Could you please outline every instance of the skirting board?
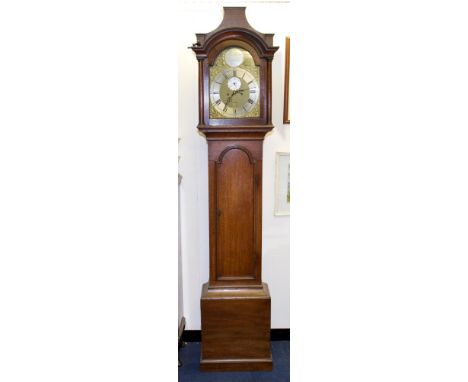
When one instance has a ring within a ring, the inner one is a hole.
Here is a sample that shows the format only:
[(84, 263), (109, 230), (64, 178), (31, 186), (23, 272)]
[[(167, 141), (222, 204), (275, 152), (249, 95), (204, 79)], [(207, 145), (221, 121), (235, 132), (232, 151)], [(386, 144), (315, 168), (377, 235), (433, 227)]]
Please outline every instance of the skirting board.
[[(271, 341), (290, 341), (290, 329), (271, 329), (270, 334)], [(182, 337), (182, 340), (186, 342), (201, 342), (201, 330), (184, 330)]]

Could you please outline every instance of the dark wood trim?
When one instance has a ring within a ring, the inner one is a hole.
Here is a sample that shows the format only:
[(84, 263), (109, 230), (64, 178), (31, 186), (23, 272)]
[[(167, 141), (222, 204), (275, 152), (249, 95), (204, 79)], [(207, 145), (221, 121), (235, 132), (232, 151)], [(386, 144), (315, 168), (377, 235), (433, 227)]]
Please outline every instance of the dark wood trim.
[[(290, 328), (286, 329), (271, 329), (270, 334), (271, 341), (290, 341)], [(186, 342), (201, 342), (201, 330), (185, 330), (183, 333), (182, 340)]]
[(230, 128), (222, 127), (214, 127), (212, 128), (205, 125), (199, 125), (199, 129), (205, 136), (208, 141), (212, 141), (216, 140), (220, 141), (239, 140), (245, 141), (248, 140), (252, 140), (263, 141), (266, 134), (272, 130), (273, 126), (249, 127)]
[(285, 58), (285, 65), (284, 100), (284, 104), (283, 123), (286, 124), (290, 124), (289, 113), (289, 89), (290, 67), (290, 38), (286, 36)]

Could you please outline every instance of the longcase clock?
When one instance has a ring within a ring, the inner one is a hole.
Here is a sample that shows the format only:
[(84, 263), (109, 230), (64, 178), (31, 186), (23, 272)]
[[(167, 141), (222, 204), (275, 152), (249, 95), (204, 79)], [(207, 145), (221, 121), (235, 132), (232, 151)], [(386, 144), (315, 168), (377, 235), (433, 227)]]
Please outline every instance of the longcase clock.
[(197, 42), (191, 47), (195, 53), (199, 64), (199, 121), (198, 128), (206, 137), (208, 143), (209, 169), (209, 218), (210, 262), (209, 281), (203, 285), (201, 299), (201, 323), (202, 333), (201, 356), (201, 369), (206, 371), (253, 370), (272, 370), (272, 361), (270, 343), (271, 299), (267, 284), (262, 282), (262, 153), (264, 136), (273, 128), (271, 120), (271, 63), (277, 47), (273, 46), (273, 34), (260, 33), (250, 26), (245, 16), (245, 7), (224, 7), (224, 18), (219, 27), (207, 34), (197, 34)]

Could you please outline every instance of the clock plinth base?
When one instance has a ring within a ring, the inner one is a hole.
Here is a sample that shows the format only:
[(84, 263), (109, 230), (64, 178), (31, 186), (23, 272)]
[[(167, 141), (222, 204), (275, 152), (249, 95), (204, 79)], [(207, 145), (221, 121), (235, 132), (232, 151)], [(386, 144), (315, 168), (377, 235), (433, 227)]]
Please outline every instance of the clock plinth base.
[(200, 367), (202, 371), (270, 371), (273, 365), (272, 361), (270, 341), (271, 307), (271, 299), (267, 284), (263, 282), (263, 288), (215, 289), (209, 289), (207, 283), (203, 285), (201, 300), (201, 318), (202, 328), (201, 361)]
[(223, 359), (205, 360), (201, 359), (200, 370), (206, 372), (213, 371), (217, 372), (228, 371), (272, 371), (273, 366), (271, 357), (267, 359), (243, 359), (227, 360)]

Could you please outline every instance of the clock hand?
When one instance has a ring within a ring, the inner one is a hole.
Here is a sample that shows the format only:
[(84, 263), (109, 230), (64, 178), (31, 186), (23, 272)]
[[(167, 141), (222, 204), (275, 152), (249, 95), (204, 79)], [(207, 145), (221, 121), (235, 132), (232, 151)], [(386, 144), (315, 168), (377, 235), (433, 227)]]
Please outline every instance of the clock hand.
[(226, 102), (226, 105), (231, 101), (233, 96), (238, 93), (238, 90), (234, 90), (236, 91), (232, 91), (234, 92), (231, 94)]
[(233, 95), (235, 94), (233, 92), (230, 97), (229, 95), (229, 97), (226, 102), (226, 106), (227, 105), (229, 104), (231, 100)]
[[(237, 94), (243, 92), (241, 91), (249, 90), (249, 88), (246, 88), (242, 89), (234, 90), (232, 94), (229, 97), (226, 102), (226, 106), (227, 105), (231, 102), (233, 96)], [(228, 93), (227, 93), (228, 95), (230, 94)]]
[(247, 90), (249, 89), (239, 89), (232, 92), (234, 93), (231, 94), (231, 98), (235, 95), (242, 92), (242, 91)]

